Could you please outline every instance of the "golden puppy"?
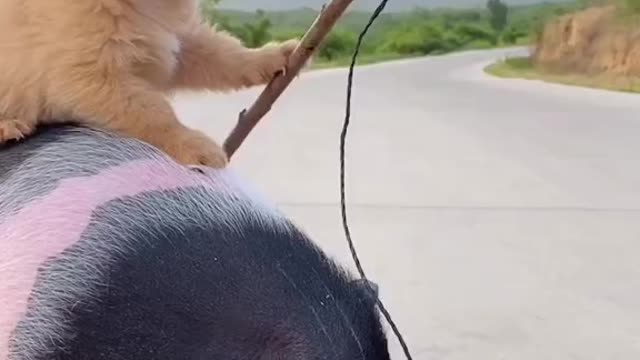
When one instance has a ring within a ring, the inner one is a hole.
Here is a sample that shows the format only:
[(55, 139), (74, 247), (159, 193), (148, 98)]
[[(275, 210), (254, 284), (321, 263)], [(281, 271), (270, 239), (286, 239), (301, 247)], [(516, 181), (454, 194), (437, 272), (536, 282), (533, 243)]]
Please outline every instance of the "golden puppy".
[(32, 133), (38, 124), (72, 120), (88, 126), (110, 130), (142, 140), (161, 149), (183, 164), (201, 164), (217, 167), (225, 166), (227, 158), (220, 146), (200, 132), (187, 128), (178, 121), (166, 95), (174, 89), (204, 89), (229, 91), (266, 83), (276, 72), (284, 67), (297, 42), (292, 40), (279, 45), (269, 45), (259, 49), (248, 49), (232, 36), (206, 26), (199, 15), (198, 0), (0, 0), (0, 145), (8, 140), (19, 139)]

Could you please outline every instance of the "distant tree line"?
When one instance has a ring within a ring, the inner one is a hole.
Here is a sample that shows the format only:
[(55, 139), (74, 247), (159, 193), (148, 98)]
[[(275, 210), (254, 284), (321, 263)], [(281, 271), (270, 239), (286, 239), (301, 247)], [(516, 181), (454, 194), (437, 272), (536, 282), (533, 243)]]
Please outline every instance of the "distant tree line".
[[(434, 54), (440, 54), (463, 49), (486, 48), (527, 43), (547, 19), (574, 9), (576, 4), (543, 4), (510, 8), (503, 0), (488, 0), (484, 9), (438, 9), (434, 10), (420, 9), (405, 13), (385, 14), (373, 28), (371, 36), (367, 38), (363, 52), (373, 56), (395, 54), (403, 56)], [(310, 10), (294, 10), (287, 12), (267, 12), (259, 10), (254, 13), (218, 10), (217, 6), (220, 0), (205, 0), (202, 6), (207, 19), (237, 36), (248, 46), (258, 47), (270, 41), (302, 36), (316, 14)], [(348, 57), (354, 48), (359, 30), (369, 14), (365, 13), (353, 12), (348, 14), (340, 21), (340, 25), (328, 36), (319, 52), (319, 61), (335, 61)], [(620, 0), (635, 4), (640, 4), (640, 0)]]

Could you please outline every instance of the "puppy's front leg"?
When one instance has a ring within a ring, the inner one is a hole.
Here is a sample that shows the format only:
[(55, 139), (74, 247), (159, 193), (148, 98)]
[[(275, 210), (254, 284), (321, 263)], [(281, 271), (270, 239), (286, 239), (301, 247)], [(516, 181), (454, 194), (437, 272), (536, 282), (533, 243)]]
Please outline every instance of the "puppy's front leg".
[(173, 87), (186, 89), (201, 90), (205, 89), (223, 91), (236, 90), (253, 86), (265, 84), (272, 79), (274, 75), (285, 67), (290, 55), (298, 44), (298, 40), (292, 40), (279, 44), (270, 44), (258, 49), (250, 49), (243, 46), (239, 40), (226, 33), (215, 30), (205, 25), (200, 25), (192, 31), (181, 35), (181, 51), (178, 57), (178, 65), (174, 78)]
[(127, 136), (137, 138), (161, 149), (177, 161), (186, 165), (203, 165), (220, 168), (226, 166), (227, 158), (223, 149), (211, 139), (201, 132), (187, 128), (179, 122), (169, 102), (162, 93), (149, 90), (144, 86), (123, 82), (106, 87), (86, 86), (80, 86), (81, 91), (74, 92), (75, 99), (67, 99), (72, 114), (83, 123), (87, 125), (114, 131)]

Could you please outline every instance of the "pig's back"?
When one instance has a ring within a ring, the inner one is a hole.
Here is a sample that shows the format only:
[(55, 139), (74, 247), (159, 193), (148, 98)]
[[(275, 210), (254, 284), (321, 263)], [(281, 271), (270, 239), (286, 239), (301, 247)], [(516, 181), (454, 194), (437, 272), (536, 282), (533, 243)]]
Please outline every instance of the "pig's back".
[(357, 284), (268, 203), (262, 200), (230, 171), (198, 170), (179, 166), (158, 151), (142, 143), (87, 129), (64, 127), (45, 130), (21, 144), (0, 151), (0, 335), (0, 359), (4, 360), (11, 350), (14, 359), (228, 359), (279, 358), (337, 359), (342, 358), (387, 359), (386, 344), (373, 304)]
[[(5, 359), (9, 338), (13, 337), (14, 352), (23, 355), (66, 344), (73, 332), (66, 328), (73, 326), (66, 315), (71, 305), (79, 307), (93, 297), (100, 297), (100, 284), (114, 275), (113, 264), (123, 261), (141, 266), (143, 260), (158, 261), (164, 256), (165, 266), (158, 268), (170, 274), (178, 269), (177, 258), (188, 262), (184, 255), (198, 249), (208, 253), (230, 251), (230, 247), (222, 248), (225, 243), (218, 242), (215, 248), (204, 249), (202, 244), (171, 244), (171, 241), (196, 241), (194, 233), (219, 234), (247, 230), (247, 222), (259, 222), (255, 230), (274, 229), (287, 232), (288, 225), (274, 210), (250, 200), (237, 179), (228, 171), (197, 170), (181, 167), (153, 148), (142, 143), (83, 128), (60, 127), (43, 130), (29, 140), (0, 151), (0, 302), (0, 359)], [(178, 281), (164, 274), (149, 274), (147, 269), (142, 278), (123, 280), (132, 282), (132, 286), (139, 286), (146, 281)], [(182, 269), (196, 276), (203, 258)], [(234, 262), (247, 262), (247, 254), (236, 250)], [(210, 236), (198, 238), (200, 242), (213, 240)], [(243, 244), (235, 243), (239, 250)]]

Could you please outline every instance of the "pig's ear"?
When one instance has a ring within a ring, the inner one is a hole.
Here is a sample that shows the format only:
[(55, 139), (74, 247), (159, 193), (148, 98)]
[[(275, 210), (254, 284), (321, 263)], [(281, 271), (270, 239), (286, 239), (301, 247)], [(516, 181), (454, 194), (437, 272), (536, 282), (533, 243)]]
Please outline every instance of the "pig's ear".
[(352, 284), (360, 291), (365, 294), (368, 299), (376, 302), (378, 298), (379, 294), (379, 286), (375, 283), (367, 279), (357, 279), (352, 281)]

